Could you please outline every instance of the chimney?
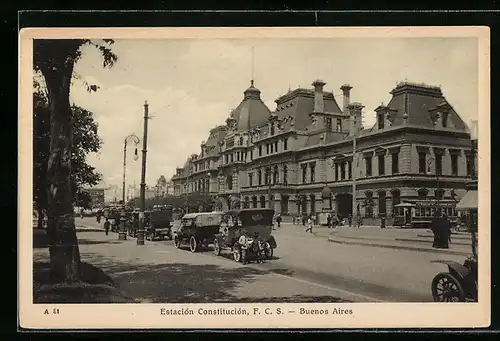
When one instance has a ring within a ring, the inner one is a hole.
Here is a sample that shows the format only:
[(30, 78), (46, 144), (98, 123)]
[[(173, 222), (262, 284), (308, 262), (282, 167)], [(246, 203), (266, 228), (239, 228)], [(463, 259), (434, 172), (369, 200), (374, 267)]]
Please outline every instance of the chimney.
[(312, 83), (314, 87), (314, 113), (323, 113), (324, 111), (324, 103), (323, 92), (323, 88), (326, 83), (320, 80), (317, 80)]
[(343, 94), (343, 110), (341, 110), (345, 113), (347, 113), (347, 108), (350, 103), (350, 91), (352, 88), (353, 87), (348, 84), (343, 84), (340, 89), (342, 90)]
[(347, 105), (346, 110), (347, 109), (350, 115), (350, 130), (349, 135), (352, 136), (360, 131), (362, 122), (362, 110), (364, 107), (361, 103), (355, 102), (354, 103)]

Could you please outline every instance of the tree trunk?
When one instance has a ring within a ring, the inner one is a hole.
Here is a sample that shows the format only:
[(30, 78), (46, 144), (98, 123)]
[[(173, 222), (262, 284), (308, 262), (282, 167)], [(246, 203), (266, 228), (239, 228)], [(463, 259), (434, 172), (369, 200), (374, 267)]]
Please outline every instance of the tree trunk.
[(48, 216), (47, 233), (49, 244), (52, 280), (56, 283), (63, 282), (74, 282), (79, 280), (80, 257), (75, 227), (70, 180), (72, 147), (72, 125), (71, 110), (69, 100), (69, 94), (74, 62), (70, 60), (71, 50), (64, 56), (57, 55), (53, 58), (51, 68), (41, 69), (45, 77), (48, 92), (51, 130), (50, 143), (50, 150), (47, 173), (48, 205)]

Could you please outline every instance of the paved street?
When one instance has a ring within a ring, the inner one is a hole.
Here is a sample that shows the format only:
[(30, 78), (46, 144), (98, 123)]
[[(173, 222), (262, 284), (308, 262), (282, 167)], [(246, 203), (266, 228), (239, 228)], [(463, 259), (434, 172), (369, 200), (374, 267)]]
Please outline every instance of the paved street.
[[(110, 275), (124, 291), (131, 293), (145, 302), (204, 302), (223, 301), (227, 302), (246, 301), (274, 302), (281, 301), (300, 301), (304, 302), (345, 300), (352, 301), (391, 301), (396, 302), (431, 301), (430, 282), (436, 273), (445, 270), (443, 265), (431, 264), (432, 260), (445, 259), (463, 262), (464, 256), (451, 255), (354, 245), (345, 245), (328, 242), (327, 236), (306, 234), (301, 226), (287, 224), (273, 232), (278, 244), (274, 259), (263, 264), (241, 265), (231, 260), (229, 254), (225, 257), (217, 257), (209, 250), (196, 254), (176, 249), (171, 241), (146, 242), (144, 247), (135, 246), (135, 239), (119, 241), (116, 232), (107, 236), (102, 232), (96, 232), (97, 224), (92, 217), (82, 220), (77, 218), (78, 236), (83, 260), (100, 267)], [(35, 257), (44, 257), (46, 249), (35, 249)], [(90, 229), (86, 233), (84, 226)]]

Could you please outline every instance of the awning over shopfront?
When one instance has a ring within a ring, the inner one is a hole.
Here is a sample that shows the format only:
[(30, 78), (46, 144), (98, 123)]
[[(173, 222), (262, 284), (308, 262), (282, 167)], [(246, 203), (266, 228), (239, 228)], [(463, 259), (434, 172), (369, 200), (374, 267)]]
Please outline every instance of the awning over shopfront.
[(477, 209), (478, 207), (478, 191), (474, 190), (470, 191), (467, 191), (465, 195), (460, 201), (457, 205), (456, 208), (458, 210)]

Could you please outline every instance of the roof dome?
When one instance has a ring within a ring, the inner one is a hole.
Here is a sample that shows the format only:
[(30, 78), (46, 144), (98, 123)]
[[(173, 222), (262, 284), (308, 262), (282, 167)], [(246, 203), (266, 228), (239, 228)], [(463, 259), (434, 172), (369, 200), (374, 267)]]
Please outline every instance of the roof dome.
[(244, 95), (244, 99), (248, 99), (251, 98), (256, 99), (260, 99), (260, 96), (261, 92), (258, 88), (254, 87), (254, 80), (251, 80), (251, 84), (250, 87), (245, 90)]
[(261, 99), (260, 95), (261, 91), (254, 86), (254, 81), (251, 79), (251, 86), (244, 91), (244, 99), (232, 113), (232, 117), (236, 120), (236, 129), (239, 131), (247, 131), (260, 126), (267, 125), (271, 112)]
[(330, 198), (331, 196), (331, 190), (326, 184), (321, 193), (322, 198)]

